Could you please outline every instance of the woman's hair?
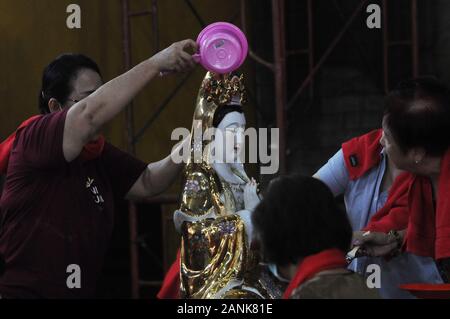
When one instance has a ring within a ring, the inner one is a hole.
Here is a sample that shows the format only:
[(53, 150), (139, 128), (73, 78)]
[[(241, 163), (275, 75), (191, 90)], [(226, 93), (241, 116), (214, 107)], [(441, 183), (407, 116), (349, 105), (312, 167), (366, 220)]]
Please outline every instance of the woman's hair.
[(446, 86), (435, 78), (431, 77), (422, 77), (401, 82), (395, 89), (391, 91), (387, 97), (384, 111), (386, 124), (399, 148), (405, 153), (410, 149), (414, 147), (422, 147), (430, 156), (442, 156), (450, 145), (450, 91)]
[(225, 105), (223, 106), (219, 106), (214, 114), (213, 119), (213, 127), (217, 128), (220, 123), (226, 115), (232, 112), (244, 113), (243, 112), (242, 106), (238, 105)]
[(296, 174), (294, 175), (278, 177), (271, 182), (264, 197), (255, 210), (252, 216), (252, 221), (255, 229), (256, 237), (261, 247), (265, 260), (279, 265), (296, 264), (300, 259), (320, 252), (327, 249), (336, 248), (345, 252), (351, 247), (352, 229), (344, 211), (339, 208), (332, 193), (324, 183), (317, 179)]
[(83, 69), (89, 69), (101, 74), (99, 68), (95, 62), (85, 55), (79, 54), (66, 53), (59, 56), (54, 60), (44, 69), (42, 79), (42, 84), (38, 100), (40, 112), (44, 114), (50, 113), (48, 103), (51, 98), (54, 98), (62, 105), (66, 103), (68, 98), (72, 91), (72, 82), (76, 77), (79, 71)]

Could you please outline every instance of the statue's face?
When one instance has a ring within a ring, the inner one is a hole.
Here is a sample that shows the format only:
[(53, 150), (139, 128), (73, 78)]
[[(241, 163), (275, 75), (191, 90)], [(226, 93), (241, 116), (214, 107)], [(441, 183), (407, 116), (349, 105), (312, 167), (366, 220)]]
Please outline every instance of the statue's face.
[(237, 112), (231, 112), (226, 114), (218, 126), (215, 138), (215, 149), (216, 161), (220, 161), (226, 163), (238, 163), (242, 162), (241, 155), (242, 149), (243, 151), (245, 141), (244, 134), (246, 122), (244, 114)]

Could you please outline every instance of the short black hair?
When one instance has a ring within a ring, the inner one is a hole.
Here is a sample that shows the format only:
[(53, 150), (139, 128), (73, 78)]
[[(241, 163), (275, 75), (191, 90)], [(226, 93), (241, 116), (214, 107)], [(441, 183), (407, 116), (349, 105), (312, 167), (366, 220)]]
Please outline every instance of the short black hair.
[(66, 53), (59, 56), (48, 65), (43, 71), (41, 88), (39, 92), (38, 102), (40, 113), (45, 114), (50, 113), (48, 103), (51, 98), (55, 98), (61, 105), (65, 104), (72, 90), (71, 82), (77, 75), (80, 70), (85, 69), (89, 69), (94, 71), (101, 75), (98, 65), (90, 58), (82, 54)]
[(315, 178), (296, 174), (292, 175), (279, 177), (271, 181), (265, 195), (253, 213), (252, 218), (256, 236), (265, 260), (279, 265), (296, 264), (300, 259), (320, 252), (327, 249), (336, 248), (345, 252), (350, 248), (352, 236), (352, 229), (345, 212), (339, 207), (330, 189), (322, 182)]
[(414, 147), (422, 147), (430, 156), (442, 156), (450, 145), (450, 91), (447, 86), (434, 77), (427, 76), (408, 80), (399, 83), (397, 87), (387, 95), (384, 114), (387, 127), (391, 132), (394, 139), (403, 153)]
[(213, 127), (217, 128), (220, 123), (227, 114), (234, 112), (243, 113), (243, 111), (242, 106), (238, 105), (225, 105), (223, 106), (219, 106), (216, 110), (213, 117)]

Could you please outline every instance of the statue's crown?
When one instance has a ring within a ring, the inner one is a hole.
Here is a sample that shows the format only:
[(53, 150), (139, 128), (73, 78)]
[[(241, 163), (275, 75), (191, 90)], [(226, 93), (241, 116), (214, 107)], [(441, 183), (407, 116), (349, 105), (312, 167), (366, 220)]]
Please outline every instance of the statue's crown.
[(201, 91), (201, 95), (209, 102), (214, 102), (217, 106), (230, 105), (244, 105), (247, 101), (247, 96), (244, 84), (244, 78), (243, 74), (232, 73), (224, 74), (216, 74), (209, 71), (202, 82)]

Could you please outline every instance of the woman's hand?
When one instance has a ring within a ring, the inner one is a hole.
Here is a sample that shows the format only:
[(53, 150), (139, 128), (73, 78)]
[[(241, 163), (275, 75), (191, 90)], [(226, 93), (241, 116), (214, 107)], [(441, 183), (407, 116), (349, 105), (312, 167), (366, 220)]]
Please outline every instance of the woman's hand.
[(191, 48), (195, 53), (198, 47), (197, 43), (190, 39), (187, 39), (182, 41), (176, 42), (171, 45), (170, 46), (154, 55), (151, 59), (155, 64), (159, 71), (163, 73), (172, 72), (184, 72), (189, 70), (193, 68), (196, 64), (195, 60), (191, 54), (184, 50)]
[[(380, 232), (367, 232), (359, 231), (353, 233), (353, 245), (361, 247), (357, 255), (365, 255), (375, 257), (387, 256), (391, 255), (395, 255), (399, 248), (399, 243), (397, 238), (391, 234), (388, 234)], [(399, 232), (399, 236), (403, 236), (404, 232)]]
[(253, 211), (260, 201), (260, 199), (257, 193), (257, 185), (256, 181), (252, 178), (250, 182), (245, 185), (244, 192), (244, 205), (246, 210)]

